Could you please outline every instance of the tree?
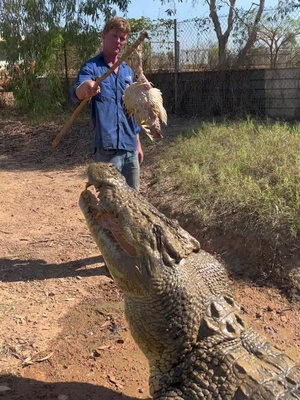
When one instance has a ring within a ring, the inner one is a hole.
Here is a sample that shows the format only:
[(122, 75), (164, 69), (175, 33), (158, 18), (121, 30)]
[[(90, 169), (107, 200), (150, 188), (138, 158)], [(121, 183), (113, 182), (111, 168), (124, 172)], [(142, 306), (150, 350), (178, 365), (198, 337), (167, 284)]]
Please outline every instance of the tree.
[[(243, 10), (236, 7), (236, 0), (204, 0), (203, 3), (207, 5), (209, 9), (209, 18), (199, 18), (199, 26), (203, 26), (205, 30), (209, 23), (212, 22), (217, 38), (218, 44), (218, 61), (217, 68), (220, 69), (228, 68), (228, 42), (237, 21), (242, 18), (240, 14), (244, 14)], [(248, 49), (252, 46), (256, 38), (257, 29), (265, 4), (265, 0), (259, 0), (257, 5), (252, 3), (251, 9), (254, 5), (255, 11), (256, 9), (255, 16), (249, 25), (248, 23), (248, 36), (247, 40), (237, 56), (235, 68), (239, 66)], [(170, 3), (175, 4), (175, 0), (161, 0), (161, 4)], [(226, 14), (226, 22), (225, 27), (222, 26), (221, 19)], [(173, 11), (169, 9), (165, 11), (170, 15), (172, 13), (176, 13), (176, 9)], [(196, 0), (192, 0), (192, 4), (198, 3)], [(177, 1), (182, 2), (182, 0)]]
[[(220, 69), (231, 67), (238, 68), (243, 65), (248, 52), (252, 48), (256, 41), (265, 6), (265, 0), (258, 0), (252, 3), (249, 9), (245, 10), (241, 7), (236, 7), (236, 0), (203, 0), (203, 3), (207, 5), (209, 10), (209, 17), (203, 18), (198, 18), (198, 24), (204, 31), (212, 23), (218, 42), (218, 59), (217, 68)], [(281, 15), (287, 15), (296, 8), (300, 7), (298, 0), (279, 0), (277, 5), (276, 12)], [(181, 2), (184, 0), (161, 0), (161, 4), (169, 3), (173, 5), (173, 9), (165, 10), (170, 15), (176, 14), (176, 1)], [(228, 50), (230, 40), (235, 43), (236, 54), (233, 61), (231, 55), (233, 53)], [(197, 3), (197, 0), (190, 0), (193, 5)], [(226, 17), (226, 23), (222, 23)]]
[[(237, 66), (245, 65), (245, 61), (248, 57), (251, 49), (255, 50), (254, 46), (262, 48), (262, 44), (267, 44), (270, 50), (271, 64), (273, 66), (277, 59), (279, 50), (287, 46), (288, 42), (291, 46), (293, 40), (297, 37), (299, 30), (299, 24), (290, 17), (291, 13), (300, 7), (299, 1), (289, 0), (279, 0), (276, 7), (270, 10), (266, 10), (260, 15), (259, 22), (257, 19), (257, 15), (254, 9), (249, 10), (240, 14), (234, 29), (233, 35), (234, 43), (243, 44), (236, 57), (234, 65)], [(257, 21), (255, 32), (253, 32), (253, 20)]]
[[(169, 70), (174, 68), (173, 42), (174, 30), (174, 20), (164, 19), (152, 20), (149, 18), (142, 17), (138, 19), (130, 18), (128, 20), (131, 26), (131, 35), (129, 41), (129, 45), (135, 41), (139, 35), (141, 31), (145, 31), (149, 34), (151, 41), (145, 40), (142, 44), (142, 62), (144, 71), (148, 71), (149, 72), (154, 69), (157, 70), (159, 65), (169, 66), (164, 69)], [(170, 36), (172, 37), (171, 41), (172, 41), (171, 49), (167, 48), (168, 46), (161, 47), (167, 43)], [(156, 51), (155, 44), (157, 38), (160, 42), (160, 51)], [(129, 58), (129, 62), (134, 63), (135, 54), (134, 54)], [(167, 57), (168, 63), (164, 62)], [(172, 64), (171, 69), (170, 64)]]
[[(61, 107), (62, 90), (59, 69), (59, 65), (64, 73), (64, 77), (68, 79), (70, 69), (77, 70), (79, 65), (85, 58), (94, 54), (99, 44), (99, 38), (100, 24), (114, 13), (113, 5), (118, 6), (122, 13), (126, 11), (129, 0), (0, 0), (0, 36), (4, 39), (6, 56), (12, 72), (16, 69), (17, 63), (19, 73), (14, 80), (15, 84), (14, 93), (16, 97), (28, 110), (41, 113), (49, 110), (50, 105)], [(39, 77), (46, 77), (52, 91), (47, 97), (39, 88)], [(45, 105), (46, 100), (49, 104)]]
[(286, 63), (293, 64), (293, 50), (299, 50), (299, 45), (296, 39), (300, 37), (300, 22), (284, 15), (276, 16), (273, 14), (267, 13), (264, 17), (260, 25), (257, 36), (257, 45), (263, 45), (267, 46), (270, 60), (270, 68), (276, 68), (279, 60), (280, 53), (284, 50), (289, 52), (290, 56)]

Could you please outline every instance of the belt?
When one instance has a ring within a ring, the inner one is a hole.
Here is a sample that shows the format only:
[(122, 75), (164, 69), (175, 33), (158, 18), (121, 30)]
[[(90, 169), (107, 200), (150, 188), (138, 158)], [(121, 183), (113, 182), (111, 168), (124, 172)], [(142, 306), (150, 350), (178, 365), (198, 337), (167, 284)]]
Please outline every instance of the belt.
[(119, 150), (111, 149), (102, 149), (99, 151), (108, 153), (112, 152), (116, 152)]
[(94, 154), (98, 152), (99, 154), (103, 154), (114, 155), (119, 153), (120, 155), (128, 153), (133, 153), (135, 152), (131, 150), (117, 149), (109, 149), (95, 148)]
[(113, 155), (117, 154), (119, 150), (115, 149), (102, 149), (96, 148), (96, 152), (100, 153), (101, 154), (106, 154)]

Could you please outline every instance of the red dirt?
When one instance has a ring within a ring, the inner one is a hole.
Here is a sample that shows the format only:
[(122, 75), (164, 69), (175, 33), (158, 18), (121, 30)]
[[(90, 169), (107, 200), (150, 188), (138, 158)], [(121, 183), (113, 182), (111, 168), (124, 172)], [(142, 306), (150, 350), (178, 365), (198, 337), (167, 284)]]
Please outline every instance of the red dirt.
[[(0, 319), (0, 398), (7, 400), (71, 400), (75, 399), (90, 400), (149, 399), (147, 362), (133, 341), (124, 318), (122, 295), (106, 272), (101, 256), (88, 232), (85, 222), (77, 203), (80, 192), (84, 189), (86, 165), (93, 159), (89, 153), (91, 135), (84, 122), (75, 126), (70, 134), (56, 151), (51, 150), (51, 142), (60, 129), (56, 124), (35, 127), (26, 123), (13, 112), (0, 119), (1, 180), (2, 188), (0, 195)], [(232, 285), (246, 318), (273, 342), (280, 346), (300, 346), (299, 303), (290, 303), (275, 289), (251, 286), (245, 282), (232, 281)], [(142, 170), (142, 190), (146, 194), (153, 166), (148, 162), (146, 150), (146, 160)]]

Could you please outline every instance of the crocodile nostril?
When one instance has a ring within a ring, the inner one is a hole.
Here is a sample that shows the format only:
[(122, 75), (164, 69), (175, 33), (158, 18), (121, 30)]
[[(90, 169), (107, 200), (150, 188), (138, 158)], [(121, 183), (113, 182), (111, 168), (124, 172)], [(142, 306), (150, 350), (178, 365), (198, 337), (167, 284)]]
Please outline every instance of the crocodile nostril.
[(245, 327), (244, 321), (242, 319), (239, 315), (235, 314), (236, 319), (237, 323), (243, 327)]
[(210, 312), (212, 317), (216, 318), (220, 318), (221, 315), (218, 309), (215, 304), (216, 303), (211, 303), (210, 308)]
[(235, 333), (236, 331), (234, 327), (231, 323), (227, 322), (226, 323), (226, 328), (229, 333)]
[(230, 305), (233, 306), (234, 304), (234, 303), (233, 299), (227, 296), (224, 296), (224, 300)]

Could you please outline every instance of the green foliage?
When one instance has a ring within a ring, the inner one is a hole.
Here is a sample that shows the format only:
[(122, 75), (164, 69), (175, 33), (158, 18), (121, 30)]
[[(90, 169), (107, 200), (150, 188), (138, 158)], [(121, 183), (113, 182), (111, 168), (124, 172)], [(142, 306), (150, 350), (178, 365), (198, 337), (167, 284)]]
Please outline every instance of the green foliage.
[(159, 38), (163, 37), (168, 38), (171, 34), (173, 35), (174, 28), (174, 24), (173, 20), (163, 19), (154, 20), (154, 21), (149, 18), (142, 17), (138, 19), (133, 18), (129, 18), (128, 20), (131, 26), (131, 35), (129, 43), (133, 42), (138, 38), (140, 31), (147, 31), (151, 36), (151, 40), (155, 40), (155, 38)]
[[(129, 0), (112, 0), (108, 2), (104, 0), (49, 0), (1, 0), (0, 5), (0, 35), (4, 40), (3, 44), (13, 82), (12, 82), (14, 94), (18, 104), (32, 113), (39, 113), (46, 109), (55, 109), (62, 103), (63, 83), (58, 77), (63, 77), (69, 80), (70, 71), (77, 71), (81, 63), (87, 58), (95, 54), (99, 46), (99, 38), (100, 24), (114, 13), (113, 5), (118, 6), (121, 11), (126, 11)], [(40, 94), (39, 83), (39, 78), (48, 77), (47, 89), (51, 88), (49, 94), (44, 91)], [(57, 79), (52, 78), (56, 75)]]
[(294, 237), (300, 235), (300, 125), (290, 126), (286, 124), (259, 124), (250, 119), (246, 122), (214, 123), (204, 123), (184, 132), (166, 152), (160, 165), (157, 169), (162, 179), (167, 176), (172, 180), (174, 186), (180, 186), (187, 197), (188, 208), (200, 216), (204, 224), (216, 224), (221, 223), (224, 228), (233, 229), (237, 221), (244, 221), (244, 232), (249, 228), (262, 232), (267, 236), (278, 229), (284, 230), (287, 235)]
[[(171, 35), (173, 41), (174, 23), (173, 20), (160, 19), (152, 21), (151, 19), (142, 17), (138, 19), (133, 18), (129, 18), (128, 20), (131, 26), (131, 34), (127, 45), (132, 45), (142, 31), (146, 31), (149, 35), (150, 40), (146, 40), (141, 44), (142, 52), (142, 64), (144, 70), (151, 70), (151, 63), (155, 55), (152, 50), (151, 46), (151, 42), (159, 41), (162, 43), (166, 42)], [(173, 42), (171, 44), (171, 51), (166, 54), (160, 52), (159, 57), (160, 61), (163, 61), (163, 59), (170, 59), (173, 55)], [(129, 64), (130, 64), (134, 67), (134, 61), (135, 55), (133, 54), (128, 60)]]
[(277, 14), (266, 12), (261, 22), (257, 37), (257, 44), (266, 47), (270, 60), (270, 67), (273, 68), (277, 67), (277, 64), (280, 59), (280, 52), (283, 50), (289, 50), (290, 58), (289, 56), (291, 64), (296, 62), (295, 54), (299, 48), (298, 40), (300, 36), (300, 20), (291, 18), (289, 15), (281, 14)]
[(130, 23), (131, 29), (131, 36), (130, 40), (133, 41), (135, 41), (141, 31), (152, 31), (152, 30), (154, 27), (154, 25), (151, 19), (149, 18), (142, 17), (138, 19), (132, 18), (128, 18), (128, 22)]
[(274, 17), (279, 16), (277, 17), (283, 18), (281, 17), (287, 16), (292, 12), (300, 8), (300, 5), (298, 0), (279, 0), (277, 6), (276, 12), (274, 13)]
[[(256, 39), (256, 42), (260, 41), (265, 38), (264, 43), (268, 42), (268, 46), (275, 46), (271, 42), (273, 40), (281, 42), (287, 40), (289, 42), (293, 41), (292, 35), (299, 31), (299, 22), (293, 19), (291, 16), (296, 9), (300, 8), (300, 4), (298, 2), (291, 0), (287, 0), (278, 2), (277, 6), (269, 10), (265, 10), (259, 22)], [(256, 11), (254, 7), (252, 7), (248, 10), (244, 10), (242, 7), (238, 12), (238, 18), (235, 23), (232, 36), (235, 45), (237, 49), (241, 48), (246, 43), (249, 33), (249, 29), (254, 23), (256, 16)]]
[(54, 115), (62, 111), (64, 103), (64, 99), (63, 86), (61, 80), (56, 75), (52, 74), (48, 75), (46, 79), (37, 79), (34, 73), (26, 72), (26, 80), (23, 75), (21, 79), (14, 78), (13, 89), (16, 105), (25, 111), (30, 119), (37, 119), (44, 120), (48, 117), (53, 118)]

